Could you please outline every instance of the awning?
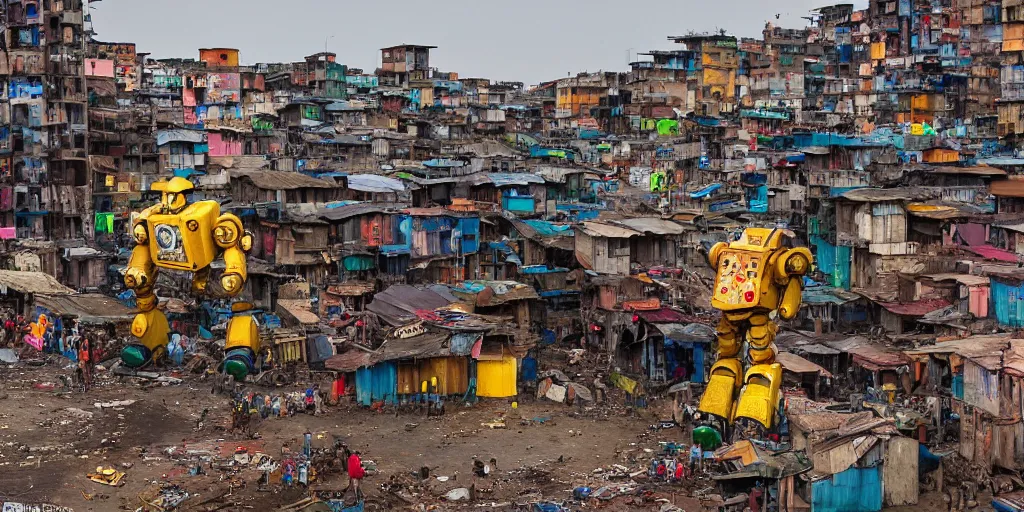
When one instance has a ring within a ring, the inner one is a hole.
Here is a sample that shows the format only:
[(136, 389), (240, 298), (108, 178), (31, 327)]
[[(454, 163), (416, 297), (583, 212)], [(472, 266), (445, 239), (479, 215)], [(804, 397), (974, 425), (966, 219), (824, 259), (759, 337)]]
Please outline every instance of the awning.
[(135, 316), (133, 311), (115, 299), (99, 294), (65, 295), (53, 295), (37, 294), (34, 299), (35, 305), (46, 309), (58, 316), (68, 316), (77, 318), (79, 322), (95, 324), (123, 322), (130, 322)]
[(785, 370), (795, 373), (814, 373), (828, 377), (832, 377), (831, 373), (823, 367), (803, 358), (798, 355), (788, 352), (779, 352), (776, 357), (776, 362), (780, 363)]

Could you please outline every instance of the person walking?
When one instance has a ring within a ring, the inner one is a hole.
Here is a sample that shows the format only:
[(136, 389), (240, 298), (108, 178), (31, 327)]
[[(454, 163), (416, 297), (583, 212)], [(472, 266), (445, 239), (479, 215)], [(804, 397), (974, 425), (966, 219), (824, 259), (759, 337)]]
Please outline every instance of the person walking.
[(347, 466), (349, 477), (349, 487), (354, 489), (355, 494), (357, 498), (362, 498), (362, 492), (360, 488), (361, 481), (365, 476), (365, 470), (363, 469), (359, 451), (356, 451), (349, 457)]
[(92, 356), (90, 348), (90, 343), (87, 337), (83, 336), (80, 341), (78, 353), (78, 364), (82, 371), (83, 391), (87, 392), (91, 388), (92, 380), (92, 371), (91, 362)]

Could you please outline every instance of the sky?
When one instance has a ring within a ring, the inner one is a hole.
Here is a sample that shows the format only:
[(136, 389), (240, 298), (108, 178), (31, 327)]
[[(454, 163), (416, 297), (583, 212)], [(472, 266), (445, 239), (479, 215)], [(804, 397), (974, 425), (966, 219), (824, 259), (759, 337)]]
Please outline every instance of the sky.
[(721, 29), (740, 37), (759, 37), (766, 21), (788, 28), (804, 28), (809, 9), (838, 2), (803, 0), (717, 0), (709, 2), (694, 0), (520, 0), (513, 2), (498, 0), (365, 0), (357, 3), (349, 0), (107, 0), (91, 3), (94, 29), (100, 42), (137, 42), (137, 51), (150, 53), (153, 58), (198, 57), (198, 47), (239, 48), (243, 64), (296, 61), (325, 49), (338, 54), (338, 62), (372, 73), (380, 63), (380, 48), (404, 43), (437, 46), (431, 53), (431, 66), (443, 71), (456, 71), (460, 77), (524, 82), (529, 85), (586, 71), (625, 71), (638, 52), (680, 48), (665, 37)]

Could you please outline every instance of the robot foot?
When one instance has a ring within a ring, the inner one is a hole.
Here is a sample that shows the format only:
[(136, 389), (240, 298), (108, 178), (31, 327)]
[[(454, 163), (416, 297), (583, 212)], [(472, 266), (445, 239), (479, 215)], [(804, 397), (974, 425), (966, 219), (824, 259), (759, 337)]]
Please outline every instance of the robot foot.
[(779, 363), (755, 365), (749, 368), (744, 379), (745, 384), (739, 396), (734, 417), (735, 420), (751, 420), (761, 425), (767, 430), (775, 427), (781, 396), (782, 368)]

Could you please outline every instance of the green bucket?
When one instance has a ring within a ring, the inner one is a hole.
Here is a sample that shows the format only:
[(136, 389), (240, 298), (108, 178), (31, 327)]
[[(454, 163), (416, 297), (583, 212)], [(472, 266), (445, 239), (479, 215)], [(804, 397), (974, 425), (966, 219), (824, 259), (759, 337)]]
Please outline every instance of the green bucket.
[(148, 350), (144, 347), (140, 345), (128, 345), (123, 348), (121, 355), (122, 364), (130, 368), (139, 368), (145, 365), (149, 360)]

